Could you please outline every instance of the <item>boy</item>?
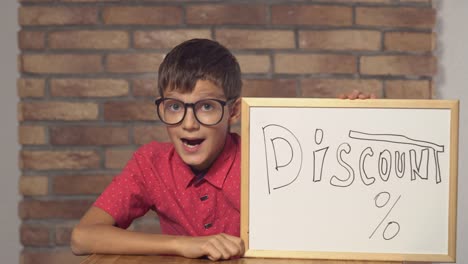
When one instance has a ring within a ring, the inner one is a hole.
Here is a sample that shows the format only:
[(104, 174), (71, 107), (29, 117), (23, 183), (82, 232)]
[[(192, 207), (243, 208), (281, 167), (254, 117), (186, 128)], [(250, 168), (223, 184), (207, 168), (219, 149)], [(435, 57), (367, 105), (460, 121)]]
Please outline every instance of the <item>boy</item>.
[[(166, 124), (171, 143), (152, 142), (138, 149), (122, 171), (105, 190), (83, 217), (73, 231), (71, 241), (72, 251), (76, 254), (104, 253), (115, 254), (165, 254), (178, 255), (190, 258), (207, 257), (212, 260), (225, 259), (242, 256), (244, 252), (244, 245), (240, 237), (240, 137), (229, 132), (230, 126), (240, 118), (240, 98), (242, 82), (239, 64), (233, 55), (217, 42), (205, 39), (193, 39), (178, 45), (166, 56), (159, 69), (158, 86), (161, 97), (155, 102), (159, 119)], [(150, 209), (156, 211), (160, 219), (162, 234), (149, 234), (129, 231), (125, 230), (134, 219), (145, 214)]]

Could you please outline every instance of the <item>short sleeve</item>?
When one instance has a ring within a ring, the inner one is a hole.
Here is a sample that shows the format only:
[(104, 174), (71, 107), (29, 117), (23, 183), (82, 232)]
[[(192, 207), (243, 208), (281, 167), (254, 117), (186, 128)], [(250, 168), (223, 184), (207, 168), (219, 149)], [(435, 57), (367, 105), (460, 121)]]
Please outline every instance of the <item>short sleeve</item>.
[(110, 214), (114, 219), (118, 227), (126, 228), (131, 224), (133, 220), (145, 214), (151, 207), (150, 200), (145, 189), (146, 186), (144, 176), (144, 172), (140, 163), (145, 161), (136, 152), (124, 168), (121, 173), (116, 176), (94, 203), (94, 205)]

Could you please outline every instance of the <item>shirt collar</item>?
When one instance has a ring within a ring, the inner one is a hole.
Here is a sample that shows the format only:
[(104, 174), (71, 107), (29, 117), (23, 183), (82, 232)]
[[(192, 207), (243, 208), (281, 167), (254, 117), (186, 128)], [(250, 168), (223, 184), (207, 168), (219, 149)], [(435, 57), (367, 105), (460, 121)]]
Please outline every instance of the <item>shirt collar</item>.
[[(226, 178), (234, 162), (235, 158), (237, 154), (238, 142), (234, 142), (233, 136), (230, 132), (226, 137), (226, 141), (222, 152), (213, 163), (206, 173), (206, 174), (201, 181), (202, 182), (206, 181), (217, 188), (222, 189)], [(195, 179), (195, 175), (188, 165), (183, 162), (179, 155), (175, 151), (176, 160), (179, 166), (175, 166), (185, 170), (180, 174), (186, 176), (179, 182), (186, 188), (193, 184)]]
[(237, 150), (238, 146), (234, 140), (232, 134), (228, 134), (224, 148), (222, 152), (218, 157), (213, 164), (209, 169), (207, 173), (204, 177), (204, 179), (217, 188), (222, 189), (225, 181), (230, 170), (233, 164), (237, 154)]

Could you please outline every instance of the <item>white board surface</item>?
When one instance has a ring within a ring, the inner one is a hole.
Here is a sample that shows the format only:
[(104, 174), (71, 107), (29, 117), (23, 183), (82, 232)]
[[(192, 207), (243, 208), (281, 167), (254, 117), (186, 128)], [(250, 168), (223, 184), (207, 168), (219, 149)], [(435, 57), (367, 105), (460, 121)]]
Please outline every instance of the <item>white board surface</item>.
[(451, 158), (452, 110), (441, 108), (344, 107), (296, 107), (292, 98), (291, 106), (249, 106), (248, 128), (249, 146), (248, 175), (248, 246), (250, 251), (297, 252), (336, 252), (398, 255), (400, 260), (402, 255), (449, 255), (450, 198), (451, 174)]

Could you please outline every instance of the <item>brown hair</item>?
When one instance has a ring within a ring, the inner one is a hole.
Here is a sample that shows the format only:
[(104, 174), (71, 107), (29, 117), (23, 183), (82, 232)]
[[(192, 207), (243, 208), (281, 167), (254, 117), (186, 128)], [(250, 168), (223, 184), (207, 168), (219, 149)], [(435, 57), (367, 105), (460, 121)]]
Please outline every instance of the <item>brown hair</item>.
[(236, 59), (229, 50), (217, 42), (207, 39), (191, 39), (178, 45), (169, 52), (164, 59), (159, 68), (158, 77), (158, 87), (160, 95), (163, 96), (163, 92), (167, 90), (176, 90), (182, 92), (189, 92), (193, 90), (198, 80), (208, 80), (224, 90), (224, 94), (228, 100), (235, 99), (240, 97), (242, 84), (240, 67)]

